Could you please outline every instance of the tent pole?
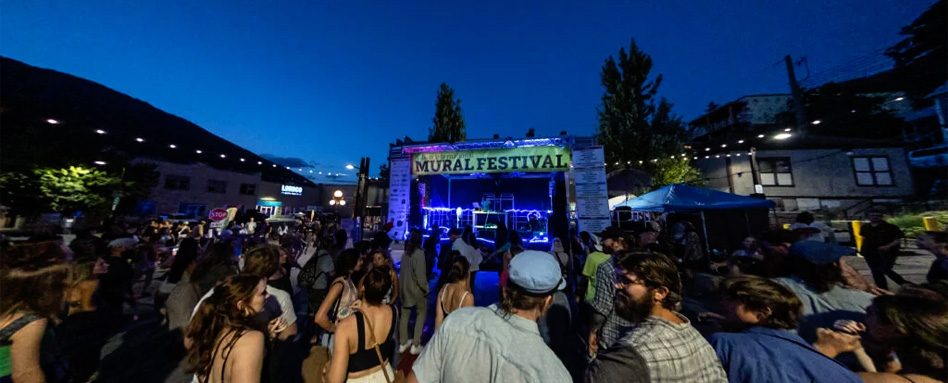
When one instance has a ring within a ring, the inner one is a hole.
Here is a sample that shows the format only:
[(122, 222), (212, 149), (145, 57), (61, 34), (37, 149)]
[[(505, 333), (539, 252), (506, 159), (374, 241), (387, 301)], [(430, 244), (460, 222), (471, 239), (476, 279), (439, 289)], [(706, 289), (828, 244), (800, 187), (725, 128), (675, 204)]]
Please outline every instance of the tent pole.
[(705, 211), (701, 211), (702, 224), (706, 245), (706, 249), (705, 247), (707, 257), (707, 261), (709, 269), (711, 268), (710, 247), (708, 235), (706, 219), (704, 212)]

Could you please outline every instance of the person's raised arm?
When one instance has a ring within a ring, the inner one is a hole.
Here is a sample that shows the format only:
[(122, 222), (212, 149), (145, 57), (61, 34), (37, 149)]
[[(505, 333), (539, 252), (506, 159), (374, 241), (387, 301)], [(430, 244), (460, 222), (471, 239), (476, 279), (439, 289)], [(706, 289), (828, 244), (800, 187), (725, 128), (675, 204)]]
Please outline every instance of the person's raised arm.
[(331, 287), (326, 297), (321, 304), (315, 316), (315, 323), (328, 332), (335, 332), (335, 325), (331, 323), (328, 316), (329, 311), (339, 298), (341, 295), (343, 288), (343, 283), (340, 281), (335, 281)]
[(260, 383), (263, 371), (264, 339), (263, 333), (259, 331), (250, 331), (239, 338), (235, 344), (231, 354), (231, 383)]

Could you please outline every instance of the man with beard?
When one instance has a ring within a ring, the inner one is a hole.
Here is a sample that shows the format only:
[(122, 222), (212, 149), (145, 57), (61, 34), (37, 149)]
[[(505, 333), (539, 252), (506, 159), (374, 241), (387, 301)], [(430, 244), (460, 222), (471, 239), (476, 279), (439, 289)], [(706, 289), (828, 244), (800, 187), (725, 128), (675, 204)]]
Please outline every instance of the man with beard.
[(802, 303), (793, 291), (774, 281), (757, 277), (741, 277), (726, 280), (720, 288), (723, 297), (721, 325), (726, 332), (712, 334), (710, 341), (727, 372), (730, 383), (757, 381), (777, 383), (803, 382), (828, 383), (856, 383), (862, 380), (845, 366), (826, 356), (801, 338), (795, 331), (802, 309)]
[(602, 252), (609, 254), (609, 258), (601, 262), (596, 268), (593, 300), (591, 301), (590, 330), (588, 337), (589, 354), (594, 355), (600, 350), (604, 350), (612, 346), (621, 335), (632, 324), (617, 315), (614, 309), (614, 300), (616, 291), (615, 282), (615, 265), (619, 260), (616, 255), (620, 252), (630, 250), (634, 243), (621, 229), (613, 226), (608, 228), (599, 235), (602, 240)]
[(590, 365), (586, 373), (586, 382), (593, 383), (626, 382), (641, 383), (720, 383), (727, 382), (727, 378), (715, 351), (685, 317), (675, 311), (681, 302), (681, 283), (677, 268), (669, 258), (660, 254), (639, 252), (621, 255), (616, 263), (616, 287), (615, 310), (617, 314), (635, 325), (611, 348), (597, 357)]

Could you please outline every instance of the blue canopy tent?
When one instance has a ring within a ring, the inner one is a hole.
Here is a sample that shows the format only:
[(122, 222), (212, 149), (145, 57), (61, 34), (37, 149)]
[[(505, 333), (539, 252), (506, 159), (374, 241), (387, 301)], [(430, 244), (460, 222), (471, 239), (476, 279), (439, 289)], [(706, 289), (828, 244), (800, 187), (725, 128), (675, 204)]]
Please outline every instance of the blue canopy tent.
[(708, 210), (762, 208), (769, 209), (775, 206), (774, 202), (769, 200), (742, 196), (734, 194), (680, 184), (672, 184), (619, 204), (614, 207), (627, 207), (634, 211), (673, 212), (698, 212)]
[(672, 184), (617, 205), (614, 208), (626, 208), (636, 211), (694, 213), (700, 213), (706, 247), (704, 252), (710, 252), (710, 246), (708, 236), (707, 224), (704, 212), (708, 210), (732, 210), (743, 209), (747, 222), (747, 209), (770, 209), (775, 206), (774, 202), (769, 200), (749, 197), (681, 184)]

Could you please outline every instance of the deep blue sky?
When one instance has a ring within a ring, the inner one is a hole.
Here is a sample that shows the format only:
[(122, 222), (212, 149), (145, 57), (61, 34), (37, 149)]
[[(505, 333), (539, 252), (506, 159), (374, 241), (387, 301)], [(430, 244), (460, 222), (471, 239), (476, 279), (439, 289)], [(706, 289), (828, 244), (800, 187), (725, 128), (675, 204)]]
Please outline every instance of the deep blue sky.
[(634, 39), (654, 60), (653, 72), (665, 75), (660, 91), (687, 120), (699, 116), (709, 101), (721, 103), (749, 94), (787, 92), (783, 55), (806, 56), (814, 73), (878, 52), (901, 39), (896, 33), (931, 5), (932, 0), (563, 1), (173, 1), (109, 1), (9, 0), (0, 5), (0, 55), (93, 80), (201, 125), (212, 132), (259, 153), (271, 153), (318, 162), (326, 171), (345, 172), (342, 166), (370, 155), (374, 170), (386, 158), (388, 143), (406, 135), (424, 140), (433, 115), (436, 91), (442, 80), (454, 88), (462, 103), (470, 138), (484, 138), (495, 133), (520, 137), (532, 126), (541, 134), (593, 134), (600, 94), (599, 71), (604, 59)]

